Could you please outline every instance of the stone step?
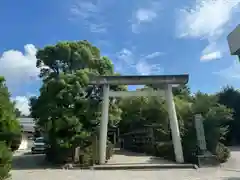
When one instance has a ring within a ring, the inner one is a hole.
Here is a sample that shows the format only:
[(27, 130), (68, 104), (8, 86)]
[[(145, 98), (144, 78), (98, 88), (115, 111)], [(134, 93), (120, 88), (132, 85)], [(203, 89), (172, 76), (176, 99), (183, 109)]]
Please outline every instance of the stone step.
[(196, 165), (192, 164), (158, 164), (140, 163), (128, 163), (124, 164), (113, 164), (95, 165), (91, 168), (97, 170), (122, 170), (139, 169), (196, 169), (197, 167)]

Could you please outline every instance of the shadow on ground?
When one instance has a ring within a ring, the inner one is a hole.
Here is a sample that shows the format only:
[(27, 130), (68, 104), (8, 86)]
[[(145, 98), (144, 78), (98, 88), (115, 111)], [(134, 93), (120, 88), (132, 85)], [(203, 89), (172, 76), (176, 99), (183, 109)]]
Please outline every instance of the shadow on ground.
[(240, 180), (240, 177), (228, 177), (230, 178), (226, 178), (225, 180)]
[(15, 170), (22, 170), (39, 169), (60, 169), (52, 165), (45, 160), (45, 155), (43, 154), (37, 154), (25, 153), (25, 154), (13, 157), (12, 169)]

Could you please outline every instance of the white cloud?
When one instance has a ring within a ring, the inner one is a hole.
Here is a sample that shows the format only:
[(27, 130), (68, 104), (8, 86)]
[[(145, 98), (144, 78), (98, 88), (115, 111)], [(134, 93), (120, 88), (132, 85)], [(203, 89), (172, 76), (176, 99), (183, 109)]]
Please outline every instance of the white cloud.
[(211, 42), (213, 43), (209, 43), (202, 52), (204, 54), (208, 54), (212, 52), (217, 51), (218, 47), (217, 49), (217, 45), (216, 42)]
[(96, 14), (99, 13), (99, 10), (96, 4), (91, 3), (93, 2), (87, 1), (83, 1), (73, 4), (70, 10), (73, 14), (81, 16), (83, 18), (88, 18), (92, 17)]
[(228, 67), (217, 72), (213, 72), (213, 74), (215, 74), (219, 75), (224, 78), (229, 79), (240, 79), (240, 63), (238, 59), (237, 59), (233, 61), (233, 64)]
[(131, 50), (124, 48), (119, 52), (118, 51), (117, 56), (119, 60), (122, 60), (128, 64), (130, 64), (134, 63), (134, 56)]
[(209, 43), (207, 47), (202, 51), (202, 55), (200, 58), (201, 61), (208, 61), (221, 58), (227, 49), (225, 40), (230, 26), (233, 22), (232, 23), (233, 16), (238, 9), (240, 4), (240, 0), (196, 0), (194, 5), (192, 7), (188, 7), (180, 10), (180, 11), (177, 15), (177, 33), (179, 37), (189, 37), (202, 39), (206, 39)]
[(29, 115), (30, 113), (29, 109), (30, 109), (29, 105), (29, 101), (28, 97), (24, 96), (15, 96), (17, 97), (13, 98), (13, 102), (14, 100), (16, 104), (15, 105), (16, 108), (20, 110), (23, 115)]
[(153, 19), (157, 17), (157, 14), (154, 10), (150, 9), (145, 9), (141, 8), (137, 10), (136, 14), (136, 18), (138, 22), (149, 22), (153, 20)]
[(133, 74), (135, 73), (143, 75), (156, 74), (162, 73), (163, 71), (163, 69), (160, 64), (152, 64), (147, 62), (147, 60), (160, 56), (160, 55), (164, 53), (160, 52), (155, 52), (139, 57), (133, 54), (136, 54), (131, 51), (133, 50), (130, 50), (125, 48), (120, 51), (121, 52), (116, 53), (117, 58), (117, 62), (115, 64), (116, 69), (122, 73), (125, 74), (129, 74), (129, 73)]
[(149, 54), (144, 57), (144, 59), (152, 59), (160, 56), (164, 54), (163, 52), (154, 52), (150, 54)]
[(102, 1), (97, 1), (97, 3), (94, 3), (90, 1), (85, 0), (83, 1), (75, 1), (74, 5), (73, 3), (70, 9), (70, 14), (71, 14), (73, 19), (77, 21), (78, 20), (82, 20), (90, 30), (91, 32), (100, 33), (105, 33), (107, 30), (107, 25), (104, 21), (104, 16), (103, 16), (106, 3), (100, 2)]
[(150, 75), (159, 74), (163, 72), (163, 69), (160, 64), (150, 64), (145, 61), (139, 61), (136, 65), (136, 69), (138, 73), (138, 74), (145, 75)]
[(220, 59), (226, 54), (229, 54), (229, 50), (228, 45), (226, 42), (226, 37), (224, 38), (219, 38), (217, 41), (213, 42), (209, 41), (209, 44), (204, 48), (202, 52), (202, 56), (200, 58), (201, 61), (207, 61), (205, 60), (209, 61), (213, 60)]
[(156, 19), (158, 15), (160, 8), (160, 4), (157, 2), (151, 2), (148, 7), (141, 7), (136, 10), (133, 14), (132, 21), (131, 19), (132, 25), (131, 23), (132, 32), (135, 33), (139, 33), (140, 26), (145, 23), (149, 23)]
[(106, 25), (100, 24), (90, 24), (90, 31), (92, 32), (99, 33), (103, 33), (107, 31), (106, 27), (104, 26)]
[(210, 52), (212, 53), (202, 55), (200, 59), (202, 61), (206, 61), (204, 62), (209, 61), (217, 59), (220, 59), (222, 56), (221, 52), (217, 51), (215, 52)]
[(136, 68), (137, 72), (142, 75), (149, 75), (151, 72), (151, 66), (145, 62), (143, 61), (142, 63), (141, 61), (137, 63)]
[(30, 44), (28, 44), (24, 46), (24, 48), (25, 52), (23, 53), (17, 50), (10, 50), (3, 52), (3, 53), (0, 57), (0, 75), (3, 75), (5, 78), (8, 85), (11, 93), (15, 88), (19, 88), (27, 82), (37, 78), (40, 70), (36, 67), (36, 63), (37, 59), (36, 58), (36, 54), (37, 50), (34, 45)]
[(178, 25), (179, 29), (178, 29), (180, 36), (198, 37), (203, 38), (207, 38), (220, 35), (223, 33), (225, 26), (231, 19), (233, 13), (235, 9), (239, 6), (240, 0), (196, 0), (194, 7), (189, 8), (181, 9), (179, 14), (178, 15), (179, 19), (178, 20)]

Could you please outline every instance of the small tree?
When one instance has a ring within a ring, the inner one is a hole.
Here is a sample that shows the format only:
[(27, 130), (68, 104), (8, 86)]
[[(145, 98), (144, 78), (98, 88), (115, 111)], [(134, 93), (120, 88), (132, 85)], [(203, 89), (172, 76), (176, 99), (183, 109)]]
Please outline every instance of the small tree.
[(10, 177), (10, 174), (9, 173), (11, 169), (12, 158), (12, 154), (11, 152), (6, 145), (5, 142), (1, 141), (0, 142), (0, 180), (4, 180)]
[(5, 83), (5, 79), (2, 77), (0, 77), (0, 141), (3, 140), (5, 140), (8, 146), (12, 146), (14, 150), (16, 150), (20, 144), (18, 139), (21, 139), (21, 129), (19, 121), (17, 120), (14, 105), (15, 104), (11, 102), (10, 98), (10, 94), (8, 91), (8, 89)]
[(191, 107), (191, 111), (188, 116), (192, 118), (192, 122), (184, 125), (185, 129), (185, 133), (183, 137), (183, 143), (184, 147), (185, 155), (188, 161), (192, 161), (195, 156), (197, 152), (197, 144), (196, 133), (194, 125), (194, 119), (193, 114), (201, 114), (204, 119), (203, 124), (204, 122), (205, 136), (208, 150), (217, 156), (220, 162), (224, 162), (228, 159), (230, 154), (227, 147), (220, 143), (224, 140), (228, 131), (228, 126), (226, 126), (226, 123), (232, 120), (232, 110), (223, 105), (218, 104), (217, 96), (213, 95), (210, 95), (198, 92), (194, 97)]

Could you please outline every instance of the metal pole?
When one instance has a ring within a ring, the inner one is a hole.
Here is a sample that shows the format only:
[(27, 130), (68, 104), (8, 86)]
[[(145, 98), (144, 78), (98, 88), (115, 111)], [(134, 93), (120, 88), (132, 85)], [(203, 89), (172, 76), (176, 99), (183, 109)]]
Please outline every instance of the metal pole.
[(107, 141), (108, 123), (108, 119), (109, 101), (109, 85), (104, 85), (103, 90), (103, 98), (102, 109), (102, 113), (100, 127), (100, 131), (99, 152), (99, 162), (100, 164), (104, 164), (106, 160), (106, 155)]
[(180, 163), (184, 163), (184, 160), (182, 147), (180, 134), (178, 122), (175, 107), (175, 105), (172, 92), (172, 86), (168, 84), (165, 90), (166, 98), (166, 103), (167, 105), (170, 122), (171, 131), (173, 144), (174, 148), (174, 150), (176, 162)]

